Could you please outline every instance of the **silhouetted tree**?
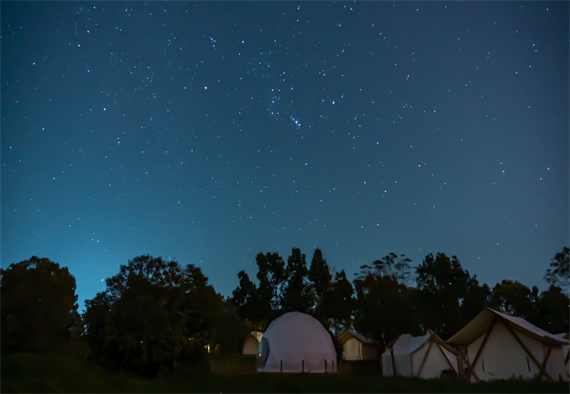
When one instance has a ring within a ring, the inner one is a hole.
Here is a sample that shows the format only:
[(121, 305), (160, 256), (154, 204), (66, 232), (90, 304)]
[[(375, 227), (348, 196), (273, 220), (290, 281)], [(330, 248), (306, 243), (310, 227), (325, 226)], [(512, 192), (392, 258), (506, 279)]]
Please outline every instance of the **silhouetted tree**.
[(354, 289), (352, 285), (346, 277), (345, 270), (336, 273), (334, 281), (319, 299), (318, 303), (315, 309), (315, 317), (321, 321), (326, 328), (328, 328), (335, 337), (351, 327), (353, 314), (355, 306), (355, 300), (353, 299)]
[(258, 267), (258, 271), (256, 276), (259, 282), (258, 286), (253, 283), (245, 271), (238, 272), (239, 283), (238, 287), (233, 291), (231, 301), (238, 309), (238, 313), (251, 329), (262, 330), (267, 326), (267, 322), (277, 317), (281, 313), (282, 289), (286, 280), (285, 263), (278, 253), (259, 253), (256, 257), (256, 262)]
[(306, 264), (306, 255), (301, 253), (300, 248), (292, 248), (292, 252), (288, 259), (285, 271), (287, 276), (287, 280), (283, 292), (283, 297), (282, 302), (283, 312), (287, 312), (296, 311), (306, 313), (313, 307), (314, 301), (314, 297), (309, 286), (308, 279), (308, 272)]
[(570, 298), (564, 294), (559, 286), (551, 285), (550, 286), (549, 290), (542, 292), (537, 302), (537, 309), (540, 321), (536, 325), (548, 332), (556, 334), (570, 332), (569, 317)]
[(92, 300), (86, 300), (86, 311), (83, 317), (84, 331), (80, 334), (90, 346), (93, 358), (102, 364), (109, 367), (121, 366), (128, 370), (148, 376), (154, 376), (162, 364), (171, 369), (176, 362), (195, 363), (199, 362), (207, 344), (215, 321), (220, 312), (221, 298), (208, 283), (200, 269), (189, 263), (183, 270), (176, 261), (166, 261), (146, 255), (136, 257), (125, 265), (121, 265), (119, 273), (106, 281), (107, 288), (104, 293), (100, 293)]
[(355, 329), (362, 334), (376, 340), (380, 343), (380, 349), (384, 349), (387, 344), (395, 339), (402, 333), (418, 334), (418, 330), (413, 323), (410, 295), (409, 289), (404, 284), (399, 284), (390, 276), (373, 275), (372, 273), (365, 273), (354, 281), (357, 297), (354, 324)]
[(561, 287), (566, 294), (570, 296), (570, 249), (564, 246), (562, 252), (556, 254), (552, 261), (550, 265), (551, 268), (547, 269), (546, 273), (544, 277), (547, 283), (555, 285)]
[(502, 280), (501, 284), (496, 284), (492, 291), (491, 300), (491, 306), (500, 311), (509, 315), (523, 318), (528, 321), (535, 321), (533, 307), (533, 298), (538, 298), (538, 288), (534, 287), (533, 292), (526, 286), (517, 281), (507, 280)]
[(413, 274), (411, 266), (409, 265), (412, 261), (403, 254), (398, 257), (395, 253), (391, 253), (379, 260), (374, 261), (371, 266), (365, 265), (360, 268), (365, 268), (365, 273), (369, 272), (375, 275), (391, 277), (397, 283), (409, 286), (413, 280)]
[(486, 307), (490, 305), (491, 290), (487, 284), (480, 285), (475, 275), (467, 280), (467, 287), (463, 299), (460, 298), (461, 324), (462, 327), (468, 323), (482, 311)]
[(417, 314), (424, 328), (439, 329), (438, 335), (446, 339), (462, 328), (461, 309), (461, 302), (466, 297), (470, 277), (469, 273), (463, 270), (459, 261), (456, 256), (448, 257), (442, 253), (438, 253), (435, 257), (431, 254), (427, 255), (422, 262), (416, 269), (417, 277), (416, 276), (417, 288), (414, 304)]
[(233, 292), (231, 301), (237, 308), (239, 315), (244, 319), (254, 320), (258, 319), (260, 314), (259, 312), (257, 287), (249, 278), (248, 274), (243, 270), (238, 273), (239, 283), (237, 288)]
[(329, 266), (324, 258), (321, 250), (318, 247), (314, 252), (310, 268), (308, 272), (308, 278), (311, 283), (311, 286), (315, 291), (317, 297), (320, 298), (330, 289), (331, 285), (332, 276), (330, 272)]
[(2, 344), (4, 348), (26, 349), (31, 350), (40, 348), (59, 338), (68, 338), (70, 326), (77, 314), (77, 307), (76, 282), (74, 276), (69, 273), (67, 267), (62, 267), (46, 258), (39, 258), (33, 255), (31, 259), (12, 264), (5, 270), (0, 269), (1, 293), (1, 326)]
[(271, 253), (264, 254), (259, 253), (256, 258), (258, 269), (257, 277), (259, 281), (259, 286), (257, 292), (259, 305), (258, 306), (258, 318), (271, 320), (278, 316), (280, 312), (282, 301), (281, 296), (283, 287), (287, 279), (287, 273), (285, 267), (285, 263), (277, 252)]

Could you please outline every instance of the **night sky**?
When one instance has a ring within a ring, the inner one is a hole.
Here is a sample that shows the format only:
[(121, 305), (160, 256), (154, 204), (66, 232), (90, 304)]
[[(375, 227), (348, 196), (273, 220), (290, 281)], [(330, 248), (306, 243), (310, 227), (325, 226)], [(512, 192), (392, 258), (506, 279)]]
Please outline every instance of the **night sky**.
[(503, 279), (517, 280), (530, 287), (548, 288), (543, 278), (553, 256), (569, 244), (569, 2), (416, 3), (412, 2), (188, 2), (1, 2), (1, 78), (1, 267), (38, 255), (68, 267), (77, 280), (80, 309), (84, 301), (105, 288), (102, 279), (117, 274), (120, 265), (143, 253), (200, 266), (217, 291), (228, 297), (238, 284), (237, 272), (244, 269), (254, 278), (256, 254), (277, 251), (286, 260), (293, 247), (299, 247), (310, 263), (314, 247), (320, 247), (336, 272), (344, 268), (351, 279), (360, 267), (393, 252), (407, 255), (416, 267), (428, 253), (456, 255), (464, 268), (492, 287)]

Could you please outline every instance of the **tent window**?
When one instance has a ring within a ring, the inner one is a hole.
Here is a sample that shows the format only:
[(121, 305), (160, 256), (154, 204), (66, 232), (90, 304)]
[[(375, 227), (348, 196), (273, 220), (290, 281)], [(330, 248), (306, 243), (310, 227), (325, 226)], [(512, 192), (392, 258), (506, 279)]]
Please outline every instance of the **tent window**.
[(485, 372), (484, 364), (484, 360), (482, 356), (481, 360), (482, 368), (483, 372)]
[(527, 363), (529, 372), (531, 372), (529, 359), (527, 355), (526, 359), (527, 357)]

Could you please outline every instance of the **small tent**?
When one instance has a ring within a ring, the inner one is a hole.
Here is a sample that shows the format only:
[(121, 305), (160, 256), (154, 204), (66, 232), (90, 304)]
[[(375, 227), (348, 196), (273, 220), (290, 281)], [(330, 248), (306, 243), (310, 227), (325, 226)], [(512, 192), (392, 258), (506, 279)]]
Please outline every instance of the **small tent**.
[(428, 329), (428, 333), (424, 336), (414, 337), (409, 334), (402, 334), (393, 345), (388, 348), (386, 352), (382, 354), (382, 368), (384, 376), (401, 375), (428, 379), (433, 378), (439, 378), (443, 370), (452, 369), (457, 375), (459, 372), (458, 363), (459, 353), (448, 345), (432, 331)]
[(347, 361), (366, 360), (375, 360), (378, 358), (377, 343), (371, 339), (363, 336), (351, 330), (347, 330), (338, 336), (339, 343), (343, 345), (343, 350), (342, 359)]
[(568, 375), (565, 369), (562, 345), (568, 345), (568, 341), (547, 332), (535, 326), (523, 319), (507, 315), (487, 307), (462, 329), (447, 341), (451, 345), (461, 346), (463, 354), (461, 358), (466, 372), (466, 378), (471, 381), (498, 379), (544, 377), (550, 380), (568, 380)]
[(257, 354), (259, 343), (258, 339), (252, 334), (248, 335), (244, 341), (242, 348), (242, 354), (252, 355)]
[(261, 340), (258, 351), (258, 372), (309, 372), (313, 373), (336, 372), (337, 355), (330, 335), (318, 320), (307, 314), (296, 312), (286, 313), (270, 323)]

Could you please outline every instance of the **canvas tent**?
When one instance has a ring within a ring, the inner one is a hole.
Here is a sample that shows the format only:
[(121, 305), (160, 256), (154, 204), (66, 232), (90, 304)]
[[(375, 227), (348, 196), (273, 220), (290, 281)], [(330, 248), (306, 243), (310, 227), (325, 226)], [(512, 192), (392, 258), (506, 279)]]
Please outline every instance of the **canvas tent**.
[(350, 361), (363, 360), (374, 360), (378, 358), (378, 354), (376, 344), (376, 342), (351, 330), (347, 330), (338, 336), (339, 343), (343, 344), (343, 350), (342, 359)]
[[(570, 374), (570, 365), (569, 358), (570, 360), (569, 346), (570, 345), (566, 344), (562, 346), (563, 351), (563, 355), (567, 373)], [(563, 339), (568, 340), (569, 338), (569, 333), (563, 333), (559, 334), (554, 335), (559, 339)]]
[(466, 371), (466, 378), (471, 381), (498, 379), (508, 379), (513, 377), (527, 379), (535, 377), (544, 377), (550, 380), (568, 380), (568, 375), (564, 365), (564, 359), (562, 346), (568, 345), (568, 341), (547, 332), (535, 326), (523, 319), (507, 315), (487, 307), (462, 329), (447, 341), (451, 345), (461, 346), (463, 367)]
[(258, 372), (309, 372), (313, 373), (336, 372), (337, 355), (330, 335), (318, 320), (307, 314), (296, 312), (289, 312), (271, 322), (260, 342), (258, 353)]
[(428, 379), (433, 378), (439, 378), (443, 370), (451, 369), (457, 374), (459, 373), (458, 364), (459, 353), (448, 345), (432, 331), (428, 329), (428, 333), (424, 336), (414, 337), (409, 334), (402, 334), (394, 344), (388, 348), (386, 352), (382, 354), (382, 368), (384, 376), (401, 375)]

